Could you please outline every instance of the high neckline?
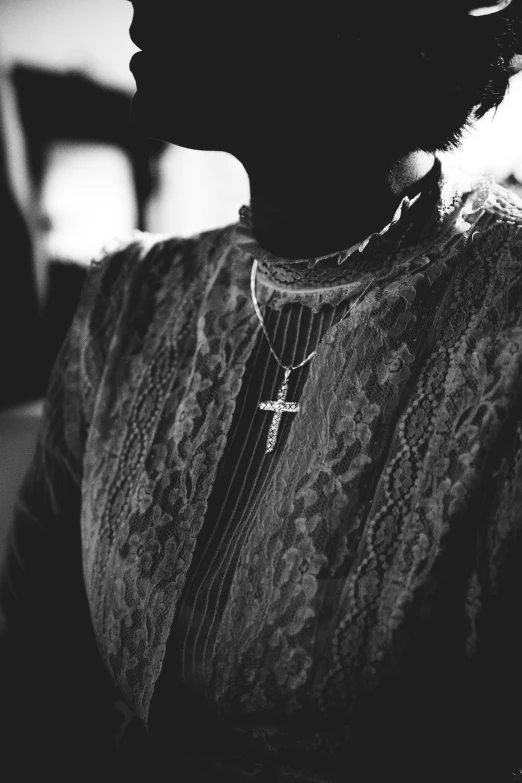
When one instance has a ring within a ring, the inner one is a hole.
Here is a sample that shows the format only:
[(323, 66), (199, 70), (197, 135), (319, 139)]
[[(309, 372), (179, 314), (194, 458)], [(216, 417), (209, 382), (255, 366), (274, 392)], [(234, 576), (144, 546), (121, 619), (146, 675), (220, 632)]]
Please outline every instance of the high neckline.
[(244, 205), (240, 211), (240, 220), (236, 227), (236, 245), (250, 257), (258, 259), (258, 280), (275, 289), (290, 291), (323, 291), (352, 285), (373, 274), (385, 264), (387, 278), (415, 267), (415, 261), (449, 232), (462, 234), (469, 230), (473, 217), (488, 196), (492, 177), (472, 178), (448, 160), (438, 157), (422, 191), (413, 198), (406, 196), (387, 225), (352, 246), (321, 256), (297, 259), (282, 258), (263, 248), (255, 238), (251, 208)]

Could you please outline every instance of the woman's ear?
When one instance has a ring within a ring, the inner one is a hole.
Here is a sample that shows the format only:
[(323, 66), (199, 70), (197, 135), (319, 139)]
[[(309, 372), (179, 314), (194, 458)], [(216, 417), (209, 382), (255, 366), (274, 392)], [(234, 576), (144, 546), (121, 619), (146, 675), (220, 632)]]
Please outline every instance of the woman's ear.
[(487, 5), (479, 5), (474, 7), (468, 11), (469, 15), (474, 16), (482, 16), (496, 13), (502, 11), (512, 4), (512, 0), (496, 0), (498, 2)]

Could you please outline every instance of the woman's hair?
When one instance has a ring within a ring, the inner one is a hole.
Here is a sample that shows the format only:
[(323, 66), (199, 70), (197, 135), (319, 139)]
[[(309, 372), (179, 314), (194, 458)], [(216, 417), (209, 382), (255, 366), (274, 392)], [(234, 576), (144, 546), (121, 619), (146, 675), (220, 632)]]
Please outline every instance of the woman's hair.
[[(307, 3), (290, 0), (253, 3), (253, 14), (236, 18), (236, 4), (210, 4), (205, 23), (198, 21), (198, 4), (158, 0), (138, 3), (132, 26), (140, 39), (157, 38), (157, 49), (164, 54), (165, 67), (158, 67), (154, 95), (143, 88), (135, 107), (149, 103), (141, 116), (149, 135), (201, 149), (224, 149), (243, 159), (255, 149), (301, 149), (305, 155), (311, 140), (324, 146), (344, 143), (349, 138), (352, 146), (367, 149), (369, 140), (374, 141), (374, 153), (387, 161), (417, 149), (434, 152), (458, 146), (475, 115), (478, 119), (503, 101), (513, 72), (512, 59), (522, 52), (522, 0), (514, 0), (509, 7), (490, 15), (475, 17), (468, 13), (478, 0), (325, 0)], [(180, 79), (185, 88), (174, 103), (169, 99), (178, 74), (186, 72), (189, 61), (192, 80)], [(175, 25), (187, 34), (170, 39)], [(236, 89), (221, 89), (229, 83)]]
[(354, 20), (353, 13), (345, 5), (346, 28), (340, 20), (339, 40), (349, 50), (356, 51), (359, 62), (367, 72), (367, 84), (377, 85), (382, 97), (382, 117), (403, 117), (398, 135), (406, 147), (423, 149), (433, 152), (458, 146), (471, 119), (483, 117), (489, 110), (499, 106), (506, 94), (510, 79), (518, 69), (514, 62), (516, 56), (522, 54), (522, 0), (515, 0), (510, 7), (499, 13), (476, 17), (469, 16), (468, 10), (478, 4), (468, 0), (379, 0), (365, 4)]
[[(456, 26), (457, 36), (451, 35), (452, 30), (448, 30), (449, 40), (439, 35), (435, 40), (431, 35), (425, 54), (433, 63), (436, 68), (445, 68), (447, 75), (456, 79), (477, 98), (475, 114), (479, 118), (483, 116), (491, 109), (499, 106), (506, 94), (511, 76), (518, 71), (513, 59), (522, 53), (522, 10), (520, 0), (514, 0), (511, 6), (502, 12), (482, 17), (466, 17), (466, 28), (461, 27), (462, 22)], [(469, 0), (463, 0), (464, 8), (475, 5)]]

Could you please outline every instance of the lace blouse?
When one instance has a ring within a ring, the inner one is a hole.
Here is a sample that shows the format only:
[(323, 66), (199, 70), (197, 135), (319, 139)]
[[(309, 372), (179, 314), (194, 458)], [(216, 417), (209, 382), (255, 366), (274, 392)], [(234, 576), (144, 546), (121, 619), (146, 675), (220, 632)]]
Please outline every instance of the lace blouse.
[[(388, 228), (360, 246), (319, 259), (277, 259), (256, 244), (247, 209), (238, 224), (188, 239), (144, 235), (106, 255), (91, 268), (79, 309), (52, 376), (38, 451), (21, 493), (3, 578), (3, 609), (12, 641), (25, 649), (23, 666), (64, 678), (52, 655), (68, 645), (68, 670), (76, 672), (92, 626), (100, 655), (114, 685), (150, 732), (157, 754), (175, 769), (177, 753), (204, 760), (207, 781), (375, 781), (398, 774), (410, 781), (509, 779), (522, 754), (517, 704), (520, 697), (519, 563), (522, 444), (521, 201), (486, 178), (473, 182), (444, 163), (432, 202), (402, 207)], [(252, 259), (260, 261), (256, 294), (280, 355), (301, 357), (317, 345), (316, 357), (294, 375), (288, 398), (299, 401), (299, 413), (284, 415), (274, 455), (264, 454), (270, 415), (258, 409), (260, 400), (274, 399), (282, 373), (271, 356), (249, 295)], [(102, 701), (101, 676), (92, 674), (89, 699)], [(50, 622), (35, 619), (53, 586)], [(87, 596), (72, 606), (65, 575)], [(385, 261), (384, 271), (351, 311), (350, 307)], [(40, 558), (30, 556), (31, 530), (37, 525)], [(36, 637), (49, 652), (42, 657), (26, 652)], [(78, 557), (72, 557), (74, 535), (78, 535)]]

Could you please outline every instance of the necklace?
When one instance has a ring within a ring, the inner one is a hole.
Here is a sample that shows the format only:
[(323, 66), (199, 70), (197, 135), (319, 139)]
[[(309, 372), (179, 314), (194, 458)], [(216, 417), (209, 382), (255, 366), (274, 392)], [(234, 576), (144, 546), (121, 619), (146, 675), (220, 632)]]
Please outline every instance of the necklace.
[[(296, 365), (284, 365), (275, 352), (258, 305), (255, 289), (258, 260), (254, 259), (251, 274), (251, 291), (253, 304), (271, 352), (277, 362), (285, 371), (284, 378), (275, 400), (264, 401), (259, 403), (259, 409), (273, 414), (268, 434), (265, 453), (270, 453), (274, 450), (283, 413), (290, 413), (297, 414), (299, 410), (299, 403), (287, 401), (289, 379), (291, 372), (300, 368), (309, 362), (317, 354), (317, 348), (312, 352), (300, 363)], [(338, 320), (337, 325), (348, 317), (368, 289), (376, 280), (386, 265), (386, 258), (382, 266), (363, 290), (345, 315)], [(405, 199), (411, 205), (420, 195), (413, 200)]]
[[(252, 265), (251, 278), (251, 292), (254, 308), (273, 356), (285, 372), (283, 381), (277, 395), (277, 399), (260, 402), (258, 408), (273, 414), (268, 434), (265, 453), (269, 453), (274, 450), (283, 413), (291, 413), (296, 414), (300, 411), (298, 402), (292, 402), (287, 400), (290, 373), (300, 368), (312, 360), (317, 352), (317, 348), (312, 352), (300, 363), (296, 365), (284, 365), (275, 352), (258, 305), (255, 289), (258, 262), (256, 257)], [(345, 252), (340, 254), (339, 264), (355, 251), (362, 252), (374, 236), (382, 236), (402, 218), (404, 208), (408, 209), (427, 193), (429, 193), (430, 185), (412, 198), (405, 196), (401, 202), (391, 222), (379, 232), (371, 235)], [(381, 267), (359, 295), (348, 311), (337, 321), (338, 325), (347, 318), (372, 284), (376, 281), (386, 265), (387, 257)], [(398, 241), (395, 252), (400, 248), (408, 232), (407, 228)], [(438, 181), (440, 166), (433, 169)]]
[[(289, 379), (291, 372), (300, 368), (312, 360), (317, 352), (317, 348), (312, 352), (300, 363), (296, 365), (284, 365), (275, 352), (258, 305), (255, 289), (258, 262), (256, 257), (252, 265), (251, 278), (251, 292), (254, 308), (268, 343), (270, 351), (280, 366), (285, 370), (284, 378), (277, 395), (277, 399), (260, 402), (258, 408), (273, 414), (268, 434), (265, 453), (270, 453), (274, 450), (283, 413), (290, 413), (297, 414), (300, 410), (298, 402), (287, 401)], [(422, 190), (414, 197), (405, 196), (390, 223), (377, 234), (381, 236), (400, 220), (404, 208), (408, 209), (423, 196)], [(388, 259), (386, 257), (381, 267), (359, 295), (348, 311), (338, 320), (336, 325), (345, 320), (350, 314), (369, 288), (378, 278), (385, 266)], [(356, 250), (363, 251), (375, 234), (372, 234), (366, 239), (349, 249), (348, 256)], [(397, 244), (396, 251), (400, 248), (407, 233), (407, 229)]]

